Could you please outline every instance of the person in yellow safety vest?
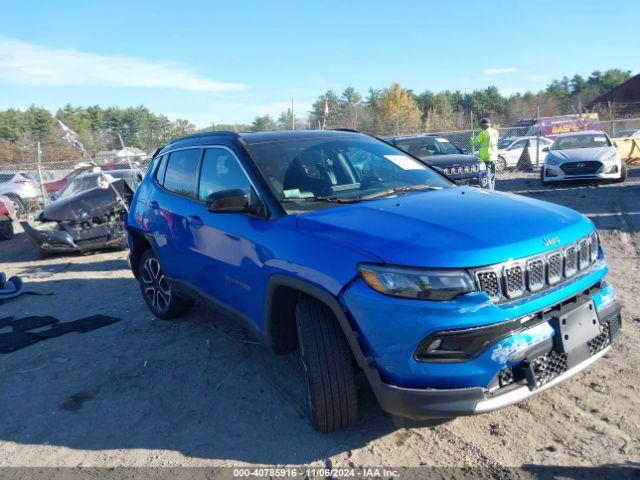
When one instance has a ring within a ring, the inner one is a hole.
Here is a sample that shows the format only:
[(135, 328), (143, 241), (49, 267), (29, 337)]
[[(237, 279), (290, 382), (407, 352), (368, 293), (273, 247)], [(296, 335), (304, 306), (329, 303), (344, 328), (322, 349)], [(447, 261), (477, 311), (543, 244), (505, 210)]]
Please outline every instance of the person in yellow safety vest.
[(495, 188), (495, 161), (497, 157), (499, 134), (497, 130), (492, 128), (490, 120), (487, 118), (483, 118), (480, 123), (482, 129), (478, 135), (470, 140), (470, 145), (475, 148), (478, 148), (478, 155), (479, 159), (485, 162), (487, 168), (488, 188), (492, 190)]

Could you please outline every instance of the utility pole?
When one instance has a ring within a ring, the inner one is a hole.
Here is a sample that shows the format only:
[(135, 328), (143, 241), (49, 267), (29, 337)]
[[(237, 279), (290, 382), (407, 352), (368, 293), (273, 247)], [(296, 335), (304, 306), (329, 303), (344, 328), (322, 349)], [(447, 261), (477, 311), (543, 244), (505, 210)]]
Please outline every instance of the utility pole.
[(121, 135), (119, 131), (117, 134), (121, 144), (123, 150), (125, 154), (125, 158), (129, 167), (129, 169), (132, 169), (133, 168), (131, 163), (129, 159), (129, 156)]
[(43, 198), (44, 205), (48, 205), (48, 199), (45, 188), (43, 180), (42, 169), (42, 154), (40, 146), (40, 140), (37, 143), (37, 165), (39, 180), (40, 187)]
[(295, 130), (295, 121), (294, 106), (294, 102), (292, 97), (291, 102), (291, 114), (292, 130)]
[[(473, 121), (473, 112), (474, 111), (470, 110), (470, 114), (471, 132), (471, 137), (472, 139), (475, 138), (474, 124)], [(471, 155), (472, 153), (472, 156), (475, 151), (475, 146), (472, 142), (471, 147)]]

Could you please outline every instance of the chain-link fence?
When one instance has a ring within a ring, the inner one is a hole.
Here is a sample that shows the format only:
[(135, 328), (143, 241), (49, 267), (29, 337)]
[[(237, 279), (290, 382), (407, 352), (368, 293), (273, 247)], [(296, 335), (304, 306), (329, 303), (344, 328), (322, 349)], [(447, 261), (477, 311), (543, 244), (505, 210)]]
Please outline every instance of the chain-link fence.
[[(603, 121), (587, 117), (580, 121), (572, 121), (559, 118), (556, 122), (538, 123), (534, 121), (522, 122), (518, 125), (497, 128), (499, 133), (497, 170), (511, 169), (528, 170), (539, 168), (544, 164), (548, 149), (557, 135), (574, 131), (589, 130), (604, 131), (616, 142), (621, 157), (629, 163), (636, 163), (640, 157), (640, 118), (629, 118)], [(448, 140), (464, 153), (474, 153), (469, 141), (476, 136), (480, 130), (471, 130), (445, 131), (429, 133), (437, 134)]]
[[(604, 131), (615, 140), (621, 155), (629, 163), (640, 163), (640, 117), (609, 120), (600, 120), (592, 116), (576, 116), (572, 119), (566, 117), (552, 117), (522, 121), (512, 126), (501, 126), (497, 128), (499, 135), (497, 170), (534, 170), (542, 166), (555, 136), (561, 133), (583, 130), (595, 130)], [(98, 152), (90, 158), (78, 150), (69, 147), (63, 140), (41, 144), (39, 154), (37, 145), (26, 146), (20, 150), (20, 155), (8, 159), (3, 157), (0, 150), (0, 172), (3, 178), (12, 173), (24, 173), (37, 181), (42, 204), (52, 195), (60, 191), (78, 175), (90, 171), (96, 166), (106, 170), (135, 168), (145, 172), (150, 163), (152, 153), (129, 147), (123, 149)], [(470, 144), (470, 139), (478, 134), (480, 129), (473, 130), (443, 131), (427, 132), (438, 134), (447, 139), (464, 153), (474, 153)], [(11, 194), (10, 187), (0, 182), (0, 195)]]

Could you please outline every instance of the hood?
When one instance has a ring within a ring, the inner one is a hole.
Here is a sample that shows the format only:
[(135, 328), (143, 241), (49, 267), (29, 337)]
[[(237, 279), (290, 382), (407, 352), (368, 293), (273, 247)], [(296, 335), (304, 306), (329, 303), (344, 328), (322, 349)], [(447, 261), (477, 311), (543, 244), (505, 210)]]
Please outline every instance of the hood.
[(601, 160), (616, 151), (615, 147), (597, 147), (595, 148), (581, 148), (561, 150), (552, 150), (548, 154), (564, 162), (569, 161), (574, 162), (597, 161)]
[[(67, 221), (78, 222), (101, 216), (109, 213), (118, 207), (119, 200), (116, 194), (111, 187), (106, 189), (96, 188), (91, 189), (54, 202), (45, 207), (40, 215), (40, 220), (45, 221)], [(121, 197), (128, 203), (133, 192), (122, 178), (111, 183)]]
[[(573, 210), (557, 205), (516, 195), (499, 192), (491, 192), (470, 187), (454, 188), (414, 193), (396, 197), (358, 203), (299, 215), (298, 228), (333, 241), (363, 249), (391, 264), (430, 267), (478, 267), (545, 252), (571, 242), (593, 231), (594, 227), (590, 220)], [(557, 236), (560, 242), (545, 248), (544, 240)]]
[(471, 155), (461, 154), (447, 154), (445, 155), (434, 155), (418, 157), (423, 161), (431, 166), (442, 169), (454, 166), (460, 166), (473, 165), (479, 162), (478, 158)]

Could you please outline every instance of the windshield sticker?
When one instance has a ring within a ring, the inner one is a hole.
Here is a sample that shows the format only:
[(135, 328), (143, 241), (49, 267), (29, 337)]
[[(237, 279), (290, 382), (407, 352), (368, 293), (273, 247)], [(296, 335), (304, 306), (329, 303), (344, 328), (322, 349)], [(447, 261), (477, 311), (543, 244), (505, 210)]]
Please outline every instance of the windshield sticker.
[(404, 170), (420, 170), (424, 169), (424, 166), (415, 160), (408, 157), (404, 155), (384, 155), (384, 157), (391, 161), (399, 167)]
[(444, 143), (448, 143), (448, 140), (444, 138), (435, 138), (436, 143), (437, 142)]
[(595, 136), (594, 138), (594, 142), (606, 142), (606, 137), (602, 136)]

